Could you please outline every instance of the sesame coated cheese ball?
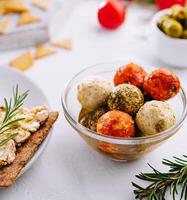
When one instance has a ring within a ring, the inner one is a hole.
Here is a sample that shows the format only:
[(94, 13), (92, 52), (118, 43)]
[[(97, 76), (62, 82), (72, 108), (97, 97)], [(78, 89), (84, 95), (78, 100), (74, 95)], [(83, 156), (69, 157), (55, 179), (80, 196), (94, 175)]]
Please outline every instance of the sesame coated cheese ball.
[(97, 76), (89, 76), (79, 83), (77, 87), (77, 98), (83, 108), (89, 110), (94, 110), (99, 107), (99, 106), (105, 102), (108, 96), (112, 91), (112, 85), (110, 81), (104, 79), (104, 78)]
[(142, 136), (147, 136), (156, 134), (166, 130), (170, 128), (174, 125), (176, 121), (174, 113), (169, 104), (166, 102), (154, 100), (152, 101), (146, 102), (140, 109), (137, 114), (136, 117), (136, 123), (138, 127), (141, 131), (142, 132)]
[(108, 106), (110, 109), (111, 110), (119, 110), (127, 113), (131, 115), (135, 115), (143, 104), (144, 104), (144, 97), (140, 89), (133, 85), (129, 84), (122, 84), (116, 87), (115, 87), (113, 91), (108, 98)]

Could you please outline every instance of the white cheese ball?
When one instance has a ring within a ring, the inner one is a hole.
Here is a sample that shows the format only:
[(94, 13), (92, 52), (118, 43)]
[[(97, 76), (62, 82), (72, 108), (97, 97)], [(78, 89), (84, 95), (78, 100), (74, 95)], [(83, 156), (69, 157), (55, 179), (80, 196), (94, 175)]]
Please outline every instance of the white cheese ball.
[(153, 101), (146, 102), (140, 109), (137, 114), (136, 117), (136, 123), (138, 127), (142, 133), (143, 136), (146, 136), (153, 135), (168, 129), (174, 125), (176, 121), (174, 113), (172, 109), (168, 103), (166, 102), (153, 100)]
[(99, 107), (106, 99), (112, 91), (112, 83), (107, 80), (101, 77), (97, 76), (90, 76), (86, 78), (82, 81), (82, 82), (78, 84), (77, 89), (77, 98), (80, 103), (84, 109), (93, 110)]

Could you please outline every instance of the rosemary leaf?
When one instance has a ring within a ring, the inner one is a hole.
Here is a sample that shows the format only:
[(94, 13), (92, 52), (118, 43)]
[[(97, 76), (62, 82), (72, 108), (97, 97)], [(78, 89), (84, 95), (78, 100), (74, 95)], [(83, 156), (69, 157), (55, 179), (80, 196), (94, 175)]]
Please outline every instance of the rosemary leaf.
[(0, 147), (1, 147), (11, 140), (12, 139), (14, 139), (18, 134), (19, 133), (15, 133), (7, 137), (0, 142)]
[[(5, 115), (3, 120), (1, 124), (0, 125), (0, 135), (1, 135), (7, 131), (12, 129), (12, 126), (18, 122), (22, 120), (24, 120), (24, 118), (16, 118), (16, 116), (18, 113), (19, 108), (23, 105), (24, 101), (28, 95), (29, 90), (21, 94), (19, 94), (19, 88), (17, 84), (15, 88), (13, 88), (13, 97), (8, 100), (5, 97), (4, 99), (4, 103)], [(8, 141), (16, 136), (14, 133), (12, 136), (9, 136), (1, 141), (0, 143), (0, 147), (1, 146), (7, 143)]]
[(182, 158), (174, 157), (174, 161), (166, 160), (168, 159), (163, 159), (163, 164), (169, 167), (169, 172), (167, 173), (163, 173), (157, 170), (153, 167), (149, 165), (153, 171), (152, 173), (142, 173), (135, 176), (139, 179), (147, 182), (151, 182), (145, 187), (143, 187), (135, 183), (131, 183), (135, 188), (134, 190), (135, 198), (141, 200), (145, 199), (152, 200), (162, 200), (166, 199), (166, 195), (168, 190), (170, 191), (170, 195), (172, 196), (173, 200), (175, 200), (178, 195), (180, 199), (180, 200), (185, 199), (183, 200), (187, 200), (187, 157), (185, 154)]

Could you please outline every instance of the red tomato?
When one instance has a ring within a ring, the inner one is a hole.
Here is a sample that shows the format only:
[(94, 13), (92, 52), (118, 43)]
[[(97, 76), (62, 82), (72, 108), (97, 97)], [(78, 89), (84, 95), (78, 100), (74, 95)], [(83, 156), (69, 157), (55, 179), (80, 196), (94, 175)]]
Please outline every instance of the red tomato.
[(98, 11), (98, 19), (100, 24), (104, 27), (108, 29), (115, 29), (117, 28), (124, 22), (125, 18), (125, 10), (124, 5), (121, 0), (106, 0), (103, 2), (101, 2), (100, 7)]
[(186, 0), (156, 0), (156, 4), (157, 6), (160, 10), (164, 9), (169, 8), (174, 5), (177, 4), (184, 6), (186, 2)]

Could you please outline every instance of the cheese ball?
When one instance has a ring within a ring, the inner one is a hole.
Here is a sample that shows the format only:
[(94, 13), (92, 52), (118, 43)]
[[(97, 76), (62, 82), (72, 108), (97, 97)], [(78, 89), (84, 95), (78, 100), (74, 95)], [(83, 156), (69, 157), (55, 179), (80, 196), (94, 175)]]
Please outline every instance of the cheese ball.
[(97, 132), (102, 135), (106, 135), (116, 137), (129, 138), (134, 136), (135, 135), (135, 131), (134, 122), (130, 115), (120, 111), (109, 111), (100, 117), (97, 123)]
[(122, 84), (114, 88), (113, 92), (109, 95), (108, 100), (108, 106), (110, 109), (111, 110), (119, 110), (127, 113), (131, 115), (135, 115), (143, 104), (144, 104), (144, 97), (140, 89), (139, 90), (136, 86), (128, 84)]
[(97, 76), (89, 76), (79, 83), (77, 87), (77, 98), (83, 108), (89, 110), (94, 110), (99, 107), (99, 106), (105, 102), (108, 96), (112, 91), (112, 85), (110, 81), (104, 79), (104, 78)]
[(82, 109), (81, 111), (79, 117), (80, 115), (79, 119), (79, 123), (83, 125), (85, 127), (93, 131), (96, 131), (97, 122), (100, 117), (107, 112), (107, 108), (103, 106), (93, 111), (83, 114), (82, 113)]
[(115, 76), (114, 77), (114, 85), (116, 86), (124, 83), (128, 83), (137, 86), (138, 88), (142, 88), (143, 86), (144, 79), (147, 73), (145, 71), (142, 67), (136, 64), (132, 63), (128, 64), (119, 68), (116, 72)]
[(175, 96), (179, 91), (180, 87), (180, 82), (178, 77), (173, 73), (166, 69), (158, 69), (154, 71), (151, 74), (145, 78), (143, 87), (145, 92), (154, 99), (157, 100), (166, 100), (170, 98)]
[(137, 114), (136, 117), (136, 123), (142, 134), (142, 136), (146, 136), (153, 135), (159, 133), (168, 129), (174, 125), (176, 121), (174, 113), (169, 104), (166, 102), (154, 100), (152, 101), (146, 102), (140, 109)]

